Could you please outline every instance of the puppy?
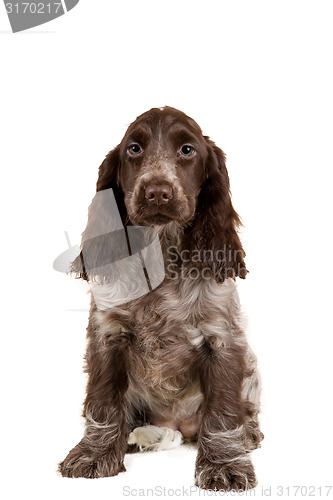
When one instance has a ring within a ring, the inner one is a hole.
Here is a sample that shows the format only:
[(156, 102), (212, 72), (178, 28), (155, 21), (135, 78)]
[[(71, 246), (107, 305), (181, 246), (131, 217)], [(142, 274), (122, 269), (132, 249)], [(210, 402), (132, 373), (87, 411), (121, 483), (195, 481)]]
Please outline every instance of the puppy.
[(59, 469), (63, 476), (92, 478), (113, 476), (126, 469), (123, 462), (126, 451), (167, 449), (179, 445), (183, 439), (197, 440), (198, 448), (195, 471), (195, 484), (203, 489), (234, 490), (253, 488), (257, 482), (248, 452), (258, 447), (263, 437), (258, 424), (260, 381), (255, 357), (246, 341), (235, 280), (246, 277), (245, 255), (237, 231), (241, 221), (232, 204), (224, 153), (202, 131), (195, 121), (176, 109), (165, 107), (152, 109), (138, 117), (129, 127), (121, 143), (108, 154), (99, 169), (96, 195), (89, 209), (87, 226), (82, 236), (80, 256), (72, 263), (72, 272), (89, 282), (91, 289), (91, 306), (87, 336), (86, 370), (88, 381), (83, 413), (86, 420), (85, 435), (60, 464)]

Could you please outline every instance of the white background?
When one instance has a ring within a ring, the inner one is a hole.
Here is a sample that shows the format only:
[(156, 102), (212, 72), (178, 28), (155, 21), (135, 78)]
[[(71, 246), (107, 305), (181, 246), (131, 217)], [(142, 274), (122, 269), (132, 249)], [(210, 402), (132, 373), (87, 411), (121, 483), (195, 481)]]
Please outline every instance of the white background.
[(63, 479), (56, 474), (57, 464), (82, 437), (81, 406), (84, 397), (85, 377), (82, 371), (89, 298), (80, 288), (77, 281), (54, 271), (51, 263), (67, 246), (63, 231), (68, 231), (73, 245), (78, 243), (97, 178), (97, 169), (108, 150), (119, 143), (128, 124), (148, 108), (172, 105), (192, 116), (227, 154), (234, 205), (244, 221), (242, 235), (250, 275), (239, 284), (240, 296), (249, 320), (249, 339), (259, 359), (263, 382), (262, 429), (266, 436), (262, 448), (252, 454), (259, 482), (255, 495), (276, 495), (279, 484), (294, 497), (293, 486), (305, 486), (297, 496), (309, 496), (309, 486), (332, 485), (332, 226), (332, 135), (333, 106), (332, 91), (333, 5), (326, 1), (144, 1), (81, 1), (76, 8), (53, 22), (23, 33), (11, 34), (4, 7), (0, 4), (1, 79), (0, 84), (1, 134), (1, 275), (2, 279), (1, 348), (1, 468), (6, 499), (55, 499), (122, 498), (124, 485), (134, 489), (165, 487), (176, 497), (179, 488), (193, 485), (195, 450), (183, 448), (157, 454), (135, 455), (126, 458), (127, 473), (97, 481)]

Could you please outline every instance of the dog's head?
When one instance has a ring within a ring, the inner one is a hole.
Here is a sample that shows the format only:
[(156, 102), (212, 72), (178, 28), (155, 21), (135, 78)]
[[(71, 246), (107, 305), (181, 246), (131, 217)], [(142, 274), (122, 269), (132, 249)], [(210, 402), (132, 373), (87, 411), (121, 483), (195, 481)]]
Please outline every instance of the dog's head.
[[(182, 227), (182, 247), (193, 256), (197, 267), (204, 267), (219, 272), (219, 281), (229, 276), (245, 278), (247, 271), (243, 260), (245, 255), (237, 233), (240, 220), (232, 205), (224, 153), (208, 137), (204, 136), (198, 124), (182, 112), (170, 107), (154, 108), (138, 117), (128, 128), (120, 144), (108, 154), (99, 169), (97, 192), (112, 188), (122, 220), (123, 225), (162, 226), (174, 221)], [(101, 214), (89, 214), (96, 220)]]
[(109, 162), (113, 163), (116, 155), (118, 185), (124, 193), (124, 200), (129, 218), (133, 224), (160, 225), (173, 221), (184, 224), (194, 218), (197, 198), (206, 176), (205, 167), (207, 156), (207, 145), (199, 127), (194, 121), (181, 112), (172, 108), (150, 110), (139, 117), (130, 125), (123, 139), (118, 147), (112, 151), (101, 168), (97, 189), (105, 189), (104, 176), (104, 169), (108, 170)]

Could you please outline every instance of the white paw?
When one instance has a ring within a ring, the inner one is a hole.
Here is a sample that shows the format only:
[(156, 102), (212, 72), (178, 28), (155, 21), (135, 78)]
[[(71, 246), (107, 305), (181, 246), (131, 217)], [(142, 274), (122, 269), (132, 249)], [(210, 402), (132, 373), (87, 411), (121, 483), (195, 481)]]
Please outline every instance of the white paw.
[(182, 435), (179, 431), (166, 427), (159, 427), (151, 425), (135, 428), (129, 435), (128, 440), (128, 445), (137, 445), (141, 451), (155, 451), (166, 450), (178, 447), (182, 442)]

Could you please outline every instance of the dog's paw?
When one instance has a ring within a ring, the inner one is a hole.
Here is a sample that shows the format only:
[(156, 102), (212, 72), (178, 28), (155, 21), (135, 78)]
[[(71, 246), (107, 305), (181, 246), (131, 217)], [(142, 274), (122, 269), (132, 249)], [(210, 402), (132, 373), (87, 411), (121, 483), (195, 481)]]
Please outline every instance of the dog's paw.
[(81, 441), (77, 446), (72, 449), (62, 463), (59, 463), (58, 470), (61, 475), (65, 477), (78, 478), (78, 477), (91, 478), (108, 477), (117, 475), (118, 473), (126, 470), (122, 459), (118, 459), (111, 449), (106, 452), (99, 452), (98, 450), (90, 448)]
[(156, 451), (173, 449), (179, 446), (183, 441), (181, 432), (167, 427), (162, 427), (151, 425), (136, 428), (128, 435), (128, 444), (131, 448), (130, 451), (134, 451), (133, 446), (140, 451)]
[(264, 438), (264, 434), (258, 429), (253, 428), (247, 431), (245, 443), (245, 447), (246, 451), (251, 451), (261, 447), (261, 442)]
[(196, 465), (195, 482), (196, 486), (206, 490), (223, 491), (240, 491), (240, 490), (244, 491), (255, 487), (257, 483), (253, 466), (247, 455), (245, 455), (224, 464), (218, 464), (207, 461), (202, 461)]

